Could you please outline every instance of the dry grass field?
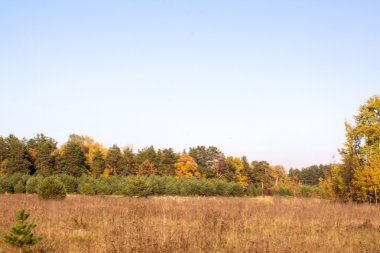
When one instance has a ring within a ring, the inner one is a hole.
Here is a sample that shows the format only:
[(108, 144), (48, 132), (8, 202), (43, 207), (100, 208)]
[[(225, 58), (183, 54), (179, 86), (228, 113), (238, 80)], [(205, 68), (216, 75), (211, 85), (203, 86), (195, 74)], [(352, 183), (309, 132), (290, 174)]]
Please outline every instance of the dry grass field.
[[(14, 222), (14, 211), (21, 208), (26, 208), (36, 220), (38, 227), (34, 230), (44, 238), (35, 248), (36, 252), (198, 252), (380, 252), (380, 206), (336, 203), (322, 200), (285, 198), (244, 198), (202, 197), (152, 197), (148, 198), (68, 196), (64, 201), (43, 201), (32, 195), (0, 195), (0, 233), (5, 232)], [(15, 252), (0, 241), (0, 252)]]

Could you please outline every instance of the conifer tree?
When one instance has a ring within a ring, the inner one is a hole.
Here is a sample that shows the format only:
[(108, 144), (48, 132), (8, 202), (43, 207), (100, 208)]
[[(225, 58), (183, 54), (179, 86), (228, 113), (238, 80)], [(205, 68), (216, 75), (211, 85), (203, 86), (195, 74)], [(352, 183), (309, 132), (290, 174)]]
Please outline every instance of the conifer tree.
[(129, 147), (126, 147), (123, 151), (121, 163), (123, 165), (121, 165), (123, 169), (122, 171), (122, 175), (136, 175), (137, 173), (136, 157), (134, 153), (133, 154), (133, 149)]
[(121, 174), (123, 169), (122, 166), (122, 157), (120, 148), (116, 145), (114, 145), (108, 150), (107, 155), (105, 160), (106, 166), (106, 167), (111, 175), (119, 175)]
[(83, 151), (81, 146), (77, 143), (72, 141), (70, 141), (65, 144), (63, 148), (63, 152), (60, 156), (58, 160), (59, 162), (60, 171), (69, 175), (75, 176), (78, 177), (82, 175), (83, 173), (87, 173), (87, 169), (85, 163), (85, 155)]
[(10, 245), (19, 248), (21, 252), (28, 252), (29, 247), (34, 245), (40, 241), (42, 237), (34, 235), (32, 230), (37, 226), (34, 220), (31, 222), (27, 222), (28, 217), (31, 215), (24, 210), (20, 210), (15, 213), (15, 217), (18, 223), (12, 227), (8, 233), (5, 233), (3, 237), (5, 242)]
[(91, 167), (91, 171), (92, 175), (96, 178), (100, 176), (103, 172), (105, 168), (105, 161), (100, 150), (96, 150), (92, 158)]
[(54, 164), (55, 160), (53, 154), (57, 147), (57, 142), (53, 139), (46, 136), (42, 134), (38, 134), (35, 138), (31, 139), (27, 142), (27, 148), (33, 164), (37, 175), (48, 176), (52, 174), (54, 169)]
[(157, 169), (159, 175), (175, 175), (175, 163), (176, 163), (178, 159), (178, 155), (174, 152), (172, 148), (165, 148), (167, 149), (159, 150), (157, 153), (158, 158), (159, 162)]
[(28, 154), (26, 149), (25, 140), (21, 140), (17, 138), (17, 137), (13, 135), (9, 135), (5, 140), (6, 146), (7, 160), (6, 173), (8, 174), (12, 174), (18, 172), (28, 174), (31, 172), (31, 163), (30, 163)]

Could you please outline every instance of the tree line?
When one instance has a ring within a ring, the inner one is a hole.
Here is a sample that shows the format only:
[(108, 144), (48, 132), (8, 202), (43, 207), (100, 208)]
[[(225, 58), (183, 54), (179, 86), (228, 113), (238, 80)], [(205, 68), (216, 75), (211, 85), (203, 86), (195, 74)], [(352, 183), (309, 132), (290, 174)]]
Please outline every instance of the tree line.
[(81, 136), (74, 134), (70, 135), (67, 142), (58, 147), (56, 140), (41, 133), (30, 139), (20, 139), (12, 134), (6, 137), (0, 137), (0, 176), (8, 176), (18, 173), (45, 177), (53, 175), (64, 174), (75, 177), (86, 175), (96, 179), (101, 177), (118, 176), (165, 176), (184, 177), (198, 179), (215, 179), (238, 183), (245, 190), (252, 184), (261, 189), (269, 189), (275, 186), (302, 183), (308, 185), (316, 185), (319, 177), (323, 177), (322, 169), (323, 165), (297, 170), (291, 169), (289, 175), (285, 172), (284, 167), (280, 165), (272, 166), (266, 161), (253, 161), (249, 163), (246, 157), (226, 157), (217, 147), (211, 146), (207, 147), (203, 146), (190, 147), (187, 152), (177, 153), (171, 148), (159, 149), (157, 150), (152, 146), (141, 149), (136, 152), (130, 147), (121, 148), (116, 145), (106, 148), (98, 142), (87, 136)]
[[(57, 142), (52, 138), (39, 133), (32, 139), (20, 139), (12, 134), (6, 137), (0, 137), (0, 178), (3, 182), (15, 175), (32, 175), (38, 177), (46, 177), (54, 175), (64, 175), (76, 178), (91, 178), (95, 180), (103, 180), (109, 178), (139, 177), (149, 183), (148, 177), (164, 177), (168, 180), (188, 179), (205, 182), (209, 180), (217, 180), (237, 184), (245, 193), (250, 189), (258, 189), (264, 194), (275, 194), (299, 196), (317, 196), (331, 199), (350, 200), (362, 202), (378, 202), (380, 194), (380, 96), (372, 96), (359, 109), (358, 114), (354, 116), (354, 123), (346, 123), (346, 141), (344, 147), (339, 149), (342, 159), (341, 163), (326, 165), (315, 165), (301, 169), (291, 169), (286, 173), (284, 167), (280, 165), (271, 165), (266, 161), (255, 161), (249, 162), (246, 157), (225, 156), (217, 147), (211, 146), (207, 147), (203, 146), (191, 147), (186, 151), (179, 153), (175, 152), (172, 148), (156, 149), (152, 146), (135, 151), (129, 147), (121, 148), (116, 145), (107, 148), (89, 137), (72, 134), (65, 143), (58, 147)], [(26, 187), (26, 180), (20, 180), (19, 187)], [(13, 191), (17, 180), (13, 184)], [(193, 185), (197, 189), (203, 188)], [(202, 190), (197, 192), (202, 195)]]

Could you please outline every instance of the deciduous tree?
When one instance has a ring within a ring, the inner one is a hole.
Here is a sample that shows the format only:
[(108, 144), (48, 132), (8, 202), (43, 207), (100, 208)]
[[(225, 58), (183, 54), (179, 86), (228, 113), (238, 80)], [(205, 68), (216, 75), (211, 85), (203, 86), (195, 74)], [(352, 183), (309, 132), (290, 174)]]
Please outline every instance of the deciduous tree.
[(194, 159), (190, 156), (184, 153), (180, 154), (178, 160), (175, 164), (176, 170), (176, 174), (179, 178), (181, 176), (201, 178), (201, 174), (198, 171), (198, 166)]

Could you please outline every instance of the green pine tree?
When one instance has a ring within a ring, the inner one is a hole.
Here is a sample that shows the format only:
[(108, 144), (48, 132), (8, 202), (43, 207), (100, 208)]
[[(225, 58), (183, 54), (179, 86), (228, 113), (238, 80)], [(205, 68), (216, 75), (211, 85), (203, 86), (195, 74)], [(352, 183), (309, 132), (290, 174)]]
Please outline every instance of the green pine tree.
[(12, 246), (20, 249), (20, 252), (30, 252), (30, 247), (42, 240), (42, 237), (34, 235), (32, 231), (36, 226), (34, 219), (32, 222), (27, 222), (28, 217), (29, 219), (30, 214), (23, 209), (16, 212), (15, 215), (17, 222), (10, 230), (10, 232), (4, 234), (3, 238), (6, 243)]
[(83, 151), (81, 146), (77, 143), (72, 141), (68, 141), (65, 145), (63, 149), (63, 153), (59, 159), (57, 159), (59, 163), (60, 169), (63, 173), (77, 177), (82, 176), (80, 175), (85, 174), (88, 172), (86, 167), (85, 160), (85, 155)]
[(103, 172), (105, 168), (105, 161), (102, 154), (100, 150), (96, 150), (96, 151), (93, 157), (92, 156), (91, 167), (91, 172), (93, 177), (98, 178)]

